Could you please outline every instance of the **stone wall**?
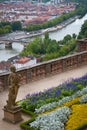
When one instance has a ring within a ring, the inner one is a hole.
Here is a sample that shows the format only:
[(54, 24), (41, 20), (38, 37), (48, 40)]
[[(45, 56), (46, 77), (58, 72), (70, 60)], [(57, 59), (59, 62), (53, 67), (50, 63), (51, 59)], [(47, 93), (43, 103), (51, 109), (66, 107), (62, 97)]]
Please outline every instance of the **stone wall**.
[(83, 39), (81, 39), (77, 41), (78, 47), (78, 52), (86, 51), (87, 49), (87, 38)]
[[(31, 67), (27, 67), (22, 69), (17, 70), (17, 73), (21, 75), (21, 84), (26, 84), (32, 81), (33, 81), (44, 78), (48, 76), (54, 75), (65, 71), (79, 67), (83, 65), (86, 65), (87, 63), (87, 51), (82, 51), (84, 52), (79, 52), (72, 55), (67, 56), (60, 58), (54, 59), (56, 60), (51, 60), (46, 62), (40, 63)], [(0, 87), (4, 89), (7, 89), (8, 87), (8, 76), (10, 72), (6, 73), (0, 74)]]

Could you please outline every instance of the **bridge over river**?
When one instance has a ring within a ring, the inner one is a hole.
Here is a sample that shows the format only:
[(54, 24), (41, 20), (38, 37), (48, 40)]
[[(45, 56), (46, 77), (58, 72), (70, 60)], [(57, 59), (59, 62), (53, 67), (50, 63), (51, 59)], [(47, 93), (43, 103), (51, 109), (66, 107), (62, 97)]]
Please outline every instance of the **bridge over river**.
[(12, 44), (13, 42), (20, 43), (25, 47), (26, 47), (26, 45), (32, 40), (28, 40), (18, 39), (7, 39), (4, 38), (0, 39), (0, 44), (5, 44), (5, 48), (12, 48)]
[[(31, 33), (19, 32), (15, 32), (2, 37), (0, 37), (0, 44), (5, 44), (5, 48), (12, 48), (12, 44), (13, 42), (20, 43), (21, 43), (25, 48), (27, 44), (32, 41), (32, 37), (38, 36), (43, 34), (42, 31), (34, 31)], [(30, 39), (25, 39), (28, 38)]]

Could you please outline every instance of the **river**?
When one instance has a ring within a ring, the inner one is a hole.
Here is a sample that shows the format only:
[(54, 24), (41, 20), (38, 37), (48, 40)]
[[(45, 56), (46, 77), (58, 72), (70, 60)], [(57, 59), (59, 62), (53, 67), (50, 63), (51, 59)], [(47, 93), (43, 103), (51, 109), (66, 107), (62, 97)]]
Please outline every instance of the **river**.
[(58, 31), (57, 31), (50, 33), (49, 32), (49, 37), (52, 39), (54, 39), (58, 41), (63, 39), (65, 35), (66, 36), (68, 34), (72, 35), (74, 32), (77, 36), (79, 34), (81, 27), (85, 20), (87, 20), (87, 13), (83, 18), (79, 19), (77, 19), (72, 23)]
[[(51, 39), (55, 39), (57, 41), (62, 40), (64, 37), (65, 36), (68, 34), (72, 35), (74, 32), (77, 36), (79, 34), (81, 27), (85, 20), (87, 20), (87, 13), (83, 18), (79, 19), (77, 19), (72, 23), (68, 25), (60, 30), (54, 32), (50, 32), (49, 35), (49, 36)], [(5, 45), (3, 44), (0, 45), (0, 61), (5, 61), (14, 56), (19, 54), (23, 49), (23, 45), (22, 45), (19, 43), (13, 43), (12, 45), (12, 49), (5, 49)]]
[(6, 61), (10, 58), (19, 54), (23, 49), (24, 48), (23, 45), (22, 45), (19, 43), (13, 43), (12, 45), (12, 49), (5, 49), (5, 44), (1, 44), (0, 47), (0, 61)]

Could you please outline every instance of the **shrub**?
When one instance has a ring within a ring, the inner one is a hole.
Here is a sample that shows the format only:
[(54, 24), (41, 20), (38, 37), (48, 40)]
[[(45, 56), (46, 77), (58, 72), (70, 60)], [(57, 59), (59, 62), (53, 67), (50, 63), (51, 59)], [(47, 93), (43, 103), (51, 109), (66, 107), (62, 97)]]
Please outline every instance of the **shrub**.
[(80, 91), (82, 88), (84, 88), (84, 86), (80, 84), (77, 85), (77, 86)]
[(31, 116), (33, 117), (29, 120), (21, 123), (20, 122), (20, 127), (25, 130), (39, 130), (31, 127), (30, 127), (29, 123), (33, 122), (35, 119), (37, 115), (34, 113), (25, 109), (22, 109), (22, 111), (30, 115)]
[(62, 90), (61, 94), (64, 96), (71, 96), (73, 94), (73, 90), (67, 91), (69, 90)]

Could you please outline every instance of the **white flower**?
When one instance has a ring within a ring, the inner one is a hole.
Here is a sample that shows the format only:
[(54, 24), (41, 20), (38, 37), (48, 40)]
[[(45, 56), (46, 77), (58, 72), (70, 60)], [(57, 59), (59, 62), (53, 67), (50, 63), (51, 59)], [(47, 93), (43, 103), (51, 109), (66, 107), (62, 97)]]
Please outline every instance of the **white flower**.
[(87, 94), (81, 97), (79, 102), (82, 103), (87, 103)]
[(47, 114), (43, 114), (43, 115), (37, 117), (35, 121), (31, 123), (30, 124), (31, 127), (38, 128), (41, 130), (64, 130), (64, 125), (67, 120), (69, 115), (70, 115), (71, 111), (71, 109), (65, 106), (66, 107), (63, 107), (59, 109), (54, 111)]

